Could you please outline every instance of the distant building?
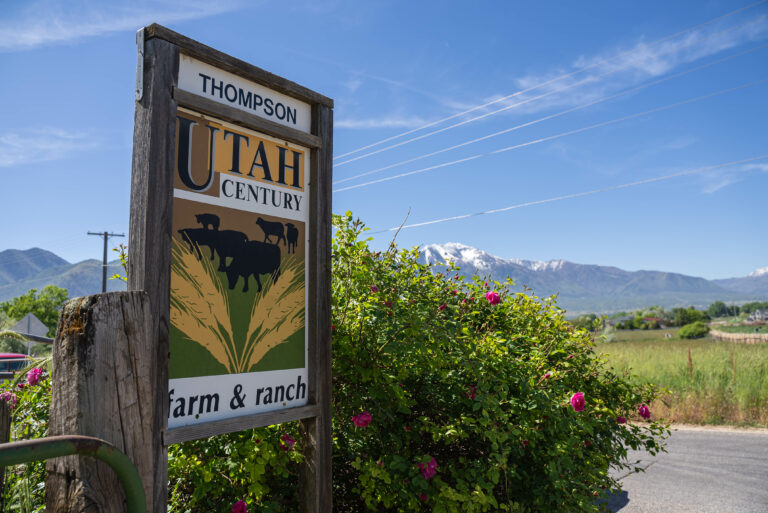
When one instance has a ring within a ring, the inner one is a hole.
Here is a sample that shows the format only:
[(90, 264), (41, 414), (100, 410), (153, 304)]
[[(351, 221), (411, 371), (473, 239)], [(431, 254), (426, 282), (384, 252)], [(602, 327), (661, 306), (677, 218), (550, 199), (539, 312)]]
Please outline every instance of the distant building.
[(750, 321), (768, 321), (768, 309), (758, 309), (751, 313), (748, 319)]

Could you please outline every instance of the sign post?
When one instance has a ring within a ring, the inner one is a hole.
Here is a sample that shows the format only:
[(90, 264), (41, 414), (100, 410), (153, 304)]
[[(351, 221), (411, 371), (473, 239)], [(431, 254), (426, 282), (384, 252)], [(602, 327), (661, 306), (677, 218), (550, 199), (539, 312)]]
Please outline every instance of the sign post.
[[(304, 464), (299, 485), (304, 512), (331, 512), (330, 353), (330, 234), (333, 100), (155, 24), (138, 32), (138, 61), (128, 269), (128, 290), (144, 290), (150, 295), (156, 412), (153, 429), (154, 483), (167, 483), (167, 445), (290, 420), (302, 422)], [(165, 511), (166, 486), (155, 488), (154, 512)]]

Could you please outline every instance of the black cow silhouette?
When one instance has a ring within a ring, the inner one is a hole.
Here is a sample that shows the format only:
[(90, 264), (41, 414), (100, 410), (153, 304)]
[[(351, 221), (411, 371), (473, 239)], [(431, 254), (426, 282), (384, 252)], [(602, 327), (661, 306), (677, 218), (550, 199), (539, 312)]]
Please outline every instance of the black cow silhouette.
[(207, 230), (209, 224), (213, 230), (218, 230), (220, 224), (220, 220), (218, 216), (214, 214), (205, 213), (195, 215), (196, 221), (200, 224)]
[(211, 251), (210, 259), (214, 260), (215, 253), (218, 253), (220, 261), (218, 271), (224, 271), (226, 266), (226, 258), (238, 255), (247, 241), (247, 236), (242, 232), (231, 230), (210, 230), (203, 228), (189, 228), (179, 230), (183, 240), (188, 243), (191, 252), (196, 252), (199, 258), (203, 258), (199, 246), (208, 246)]
[(286, 231), (288, 250), (289, 254), (291, 252), (295, 253), (296, 249), (297, 239), (298, 241), (299, 230), (291, 223), (286, 223)]
[(285, 238), (283, 224), (279, 222), (275, 222), (265, 221), (263, 218), (259, 217), (256, 222), (260, 226), (263, 231), (265, 235), (264, 242), (272, 242), (268, 239), (273, 235), (277, 236), (277, 240), (274, 244), (279, 244), (281, 238), (286, 245), (286, 240)]
[(263, 291), (260, 279), (260, 274), (270, 274), (275, 284), (280, 274), (280, 267), (281, 255), (279, 246), (272, 244), (255, 241), (247, 241), (236, 255), (233, 255), (233, 260), (226, 270), (230, 290), (234, 289), (240, 276), (244, 278), (244, 284), (242, 292), (248, 292), (248, 282), (251, 274), (255, 277), (259, 292)]

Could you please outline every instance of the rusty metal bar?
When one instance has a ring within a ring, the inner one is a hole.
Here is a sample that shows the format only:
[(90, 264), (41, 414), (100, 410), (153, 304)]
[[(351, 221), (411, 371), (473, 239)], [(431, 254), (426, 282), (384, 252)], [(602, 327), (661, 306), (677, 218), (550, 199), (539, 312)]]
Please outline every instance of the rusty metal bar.
[(128, 513), (146, 513), (146, 501), (145, 492), (140, 477), (136, 468), (127, 456), (111, 444), (103, 440), (93, 437), (73, 435), (65, 435), (32, 440), (21, 441), (4, 444), (0, 444), (0, 467), (76, 454), (96, 458), (106, 463), (114, 470), (122, 485), (125, 492)]

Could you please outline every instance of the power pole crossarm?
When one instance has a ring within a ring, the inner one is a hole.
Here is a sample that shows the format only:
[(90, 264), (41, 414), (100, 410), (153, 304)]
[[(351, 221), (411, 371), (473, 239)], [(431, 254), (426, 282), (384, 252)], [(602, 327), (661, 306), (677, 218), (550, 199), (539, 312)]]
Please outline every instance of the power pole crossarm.
[(103, 232), (88, 232), (87, 231), (88, 235), (93, 235), (103, 237), (104, 241), (103, 248), (103, 255), (102, 278), (102, 292), (106, 292), (107, 276), (107, 265), (108, 237), (124, 237), (124, 234), (120, 234), (110, 233), (106, 231)]

